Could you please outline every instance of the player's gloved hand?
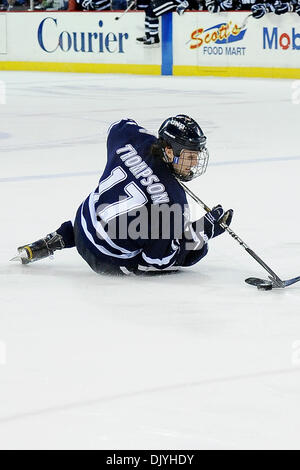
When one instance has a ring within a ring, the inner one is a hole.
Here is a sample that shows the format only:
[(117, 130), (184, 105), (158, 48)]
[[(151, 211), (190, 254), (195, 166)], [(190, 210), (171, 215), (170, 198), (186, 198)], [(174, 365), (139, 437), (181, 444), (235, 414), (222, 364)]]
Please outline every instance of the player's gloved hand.
[(207, 9), (210, 13), (216, 13), (220, 12), (221, 9), (220, 6), (217, 1), (213, 0), (205, 0), (205, 4)]
[(220, 3), (220, 9), (221, 11), (225, 11), (234, 10), (235, 8), (233, 6), (233, 1), (231, 0), (221, 0)]
[(189, 4), (187, 0), (185, 0), (179, 4), (176, 9), (176, 11), (180, 16), (184, 14), (185, 10), (189, 7)]
[(255, 4), (251, 6), (251, 9), (253, 18), (259, 19), (263, 17), (267, 12), (268, 11), (267, 8), (266, 4)]
[(274, 6), (274, 13), (277, 15), (286, 14), (284, 13), (291, 12), (293, 9), (293, 5), (289, 2), (287, 2), (275, 1)]
[(291, 3), (292, 10), (290, 11), (293, 11), (299, 15), (300, 17), (300, 0), (291, 0), (290, 5)]
[(102, 0), (92, 0), (92, 5), (91, 9), (93, 9), (97, 11), (99, 11), (99, 9), (101, 9), (103, 2)]
[(94, 10), (95, 8), (93, 0), (82, 0), (82, 1), (80, 0), (79, 2), (85, 11), (86, 10)]
[(229, 226), (232, 220), (233, 214), (233, 210), (231, 209), (225, 212), (221, 205), (217, 205), (209, 212), (204, 216), (204, 233), (208, 239), (214, 238), (222, 234), (226, 230), (219, 224), (223, 222), (228, 226)]
[[(141, 0), (136, 0), (135, 4), (136, 3), (135, 7), (133, 7), (133, 9), (140, 10), (144, 10), (145, 8), (145, 1)], [(130, 0), (127, 0), (127, 8), (131, 2)]]

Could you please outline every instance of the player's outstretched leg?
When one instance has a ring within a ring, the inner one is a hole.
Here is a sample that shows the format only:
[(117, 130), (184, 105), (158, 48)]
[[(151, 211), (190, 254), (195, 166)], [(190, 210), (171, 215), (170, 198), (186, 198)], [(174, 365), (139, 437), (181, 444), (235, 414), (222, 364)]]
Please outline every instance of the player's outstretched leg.
[(54, 254), (55, 251), (75, 246), (73, 226), (71, 221), (63, 223), (59, 229), (34, 242), (18, 247), (18, 255), (10, 260), (12, 261), (16, 260), (21, 261), (22, 264), (28, 264), (48, 257)]

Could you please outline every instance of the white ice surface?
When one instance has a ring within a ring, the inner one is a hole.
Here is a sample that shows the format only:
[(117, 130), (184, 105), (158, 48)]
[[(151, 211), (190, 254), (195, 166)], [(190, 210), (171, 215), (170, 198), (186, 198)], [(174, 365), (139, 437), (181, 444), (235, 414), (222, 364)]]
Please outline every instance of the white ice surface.
[(0, 448), (194, 449), (300, 448), (300, 283), (285, 289), (262, 292), (245, 284), (244, 279), (250, 276), (265, 277), (264, 270), (227, 234), (211, 242), (209, 255), (197, 265), (173, 276), (150, 278), (115, 278), (95, 275), (74, 249), (57, 253), (54, 260), (45, 260), (27, 267), (8, 262), (19, 245), (33, 241), (56, 229), (63, 221), (74, 217), (77, 207), (95, 186), (104, 166), (106, 130), (110, 123), (130, 116), (154, 131), (166, 117), (179, 113), (189, 114), (199, 121), (207, 135), (211, 158), (207, 174), (189, 185), (209, 205), (219, 204), (236, 209), (232, 228), (284, 279), (300, 275), (299, 208), (300, 144), (300, 106), (292, 102), (292, 82), (287, 80), (232, 79), (0, 72), (0, 79), (6, 84), (6, 104), (0, 105), (0, 184), (1, 228), (0, 265)]

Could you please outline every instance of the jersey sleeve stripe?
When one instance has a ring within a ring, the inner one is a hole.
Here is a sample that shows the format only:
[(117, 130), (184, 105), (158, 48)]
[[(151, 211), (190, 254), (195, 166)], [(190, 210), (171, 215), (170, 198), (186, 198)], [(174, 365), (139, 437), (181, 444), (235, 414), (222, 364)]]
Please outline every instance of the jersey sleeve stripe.
[(102, 226), (100, 222), (98, 221), (97, 220), (93, 203), (93, 192), (89, 197), (89, 212), (91, 219), (91, 221), (95, 230), (101, 237), (104, 240), (113, 248), (120, 251), (122, 253), (129, 255), (128, 257), (136, 256), (142, 250), (136, 250), (132, 252), (124, 248), (119, 246), (111, 240), (111, 239), (105, 231)]
[(154, 258), (156, 259), (147, 256), (145, 253), (142, 253), (142, 257), (149, 265), (155, 264), (159, 266), (161, 266), (168, 265), (172, 259), (176, 254), (178, 251), (178, 249), (172, 253), (172, 254), (166, 257), (159, 259), (161, 258)]
[[(152, 266), (148, 266), (138, 265), (138, 270), (144, 272), (161, 272), (162, 270), (158, 268), (156, 268)], [(173, 265), (175, 262), (169, 266), (164, 269), (167, 271), (178, 271), (178, 266), (173, 266)]]
[[(127, 250), (121, 249), (123, 250), (123, 254), (117, 254), (110, 251), (100, 244), (101, 241), (99, 237), (99, 242), (96, 242), (93, 235), (92, 235), (88, 229), (88, 226), (85, 218), (83, 212), (83, 206), (82, 204), (81, 213), (81, 224), (85, 234), (88, 239), (93, 245), (96, 249), (102, 253), (116, 258), (127, 259), (132, 258), (136, 256), (142, 251), (141, 249), (131, 252)], [(113, 249), (114, 248), (118, 246), (116, 244), (115, 247), (111, 245)], [(109, 241), (107, 240), (102, 240), (104, 241), (104, 243)], [(109, 239), (112, 245), (114, 243)], [(120, 247), (118, 247), (119, 251), (121, 251)], [(125, 250), (128, 253), (124, 253)]]

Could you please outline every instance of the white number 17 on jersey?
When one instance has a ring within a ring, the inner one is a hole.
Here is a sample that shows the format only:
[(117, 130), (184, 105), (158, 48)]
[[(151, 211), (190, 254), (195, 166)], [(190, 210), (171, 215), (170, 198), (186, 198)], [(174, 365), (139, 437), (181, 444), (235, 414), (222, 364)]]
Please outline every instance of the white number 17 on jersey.
[[(131, 182), (124, 187), (124, 192), (126, 193), (127, 197), (119, 195), (120, 200), (108, 205), (102, 210), (96, 213), (106, 223), (110, 220), (120, 215), (139, 208), (145, 205), (149, 201), (143, 191), (139, 188), (135, 182)], [(118, 166), (112, 170), (111, 174), (99, 184), (99, 196), (109, 190), (122, 181), (126, 180), (128, 175), (120, 166)]]

